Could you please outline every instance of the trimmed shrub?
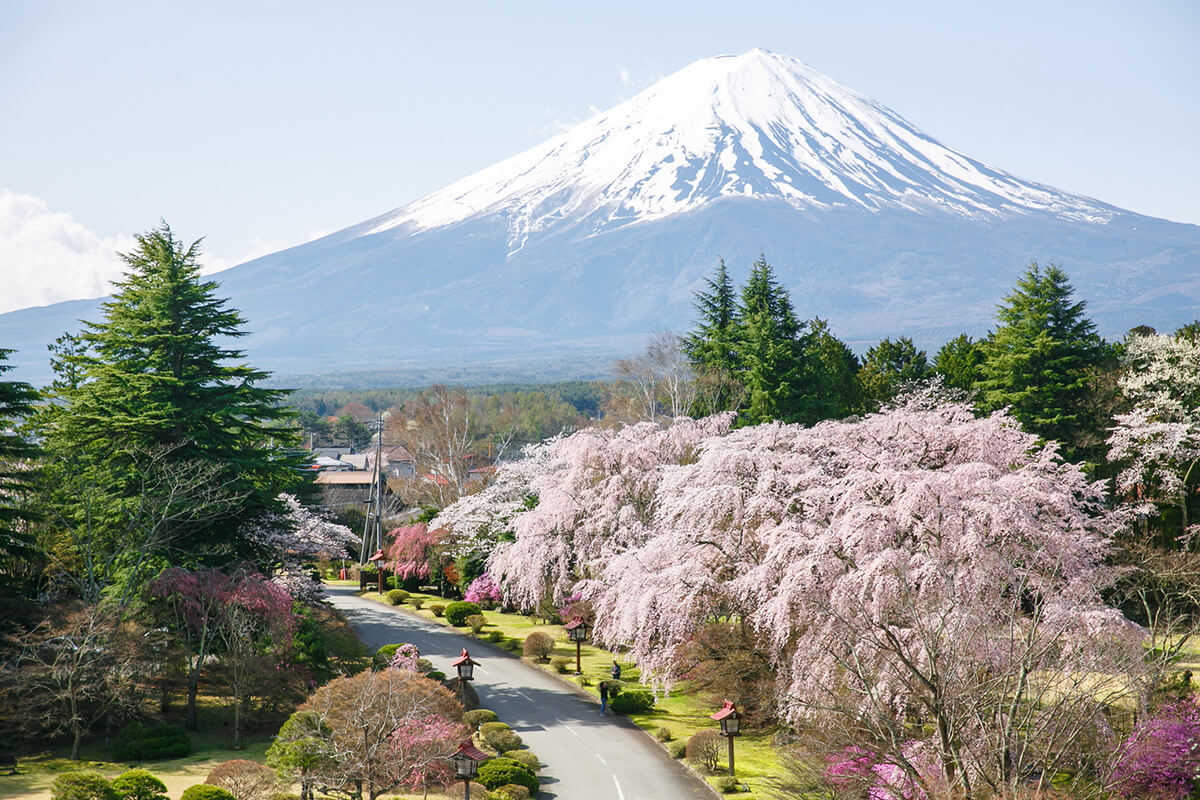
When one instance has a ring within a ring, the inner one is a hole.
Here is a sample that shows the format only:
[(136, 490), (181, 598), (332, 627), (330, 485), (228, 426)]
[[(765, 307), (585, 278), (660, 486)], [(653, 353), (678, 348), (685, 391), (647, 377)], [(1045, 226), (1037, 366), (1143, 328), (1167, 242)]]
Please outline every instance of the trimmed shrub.
[(430, 607), (431, 612), (433, 613), (435, 617), (441, 617), (445, 614), (446, 606), (441, 604), (431, 604)]
[(382, 669), (390, 665), (396, 651), (402, 643), (383, 645), (376, 652), (373, 657), (373, 664), (376, 669)]
[(539, 770), (541, 765), (540, 760), (533, 752), (526, 750), (510, 750), (502, 753), (501, 756), (505, 758), (509, 758), (520, 763), (536, 774)]
[(409, 600), (410, 604), (417, 610), (421, 609), (426, 601), (426, 599), (422, 597), (410, 597)]
[(551, 666), (558, 674), (565, 674), (569, 672), (570, 664), (568, 659), (560, 656), (551, 659)]
[(509, 784), (515, 784), (523, 786), (528, 789), (531, 795), (538, 791), (538, 781), (535, 775), (530, 770), (520, 763), (508, 758), (498, 757), (487, 760), (480, 765), (477, 776), (480, 783), (490, 790)]
[(417, 663), (417, 671), (423, 674), (426, 674), (433, 671), (433, 667), (432, 662), (424, 658), (418, 658)]
[(583, 687), (588, 687), (592, 685), (592, 681), (587, 675), (581, 675), (576, 678), (578, 684)]
[(409, 593), (402, 589), (393, 589), (389, 591), (385, 595), (387, 601), (390, 605), (397, 606), (401, 605), (409, 597)]
[(465, 626), (467, 617), (474, 615), (482, 615), (482, 610), (477, 604), (464, 601), (455, 601), (446, 606), (445, 613), (446, 620), (452, 625), (458, 627)]
[(425, 674), (426, 677), (431, 680), (441, 682), (446, 680), (446, 673), (438, 670), (432, 670)]
[(237, 798), (227, 790), (221, 787), (205, 784), (198, 784), (188, 788), (180, 795), (180, 800), (237, 800)]
[(504, 640), (504, 635), (501, 631), (497, 630), (493, 630), (488, 633), (488, 640), (493, 643), (499, 643)]
[(610, 701), (610, 707), (614, 712), (620, 714), (643, 713), (651, 710), (654, 706), (654, 698), (652, 692), (642, 689), (632, 689), (634, 690), (623, 691)]
[(112, 780), (112, 787), (122, 800), (169, 800), (167, 793), (167, 788), (161, 780), (145, 769), (130, 769)]
[(685, 757), (686, 753), (687, 741), (676, 740), (668, 743), (667, 748), (669, 755), (673, 758), (680, 759)]
[(476, 730), (485, 723), (497, 722), (498, 718), (497, 714), (493, 711), (486, 709), (475, 709), (464, 713), (462, 719), (465, 726), (472, 731)]
[(506, 784), (492, 792), (491, 797), (497, 800), (528, 800), (531, 796), (529, 790), (524, 786), (516, 784)]
[(689, 761), (703, 766), (711, 772), (715, 770), (722, 753), (722, 737), (715, 730), (705, 729), (697, 732), (688, 739), (686, 747), (686, 756)]
[(672, 741), (673, 737), (673, 734), (669, 727), (659, 727), (655, 732), (655, 738), (659, 741), (665, 743)]
[(540, 631), (531, 632), (525, 639), (523, 646), (523, 654), (540, 662), (547, 661), (554, 648), (554, 639), (547, 633)]
[(485, 617), (479, 614), (475, 614), (467, 617), (464, 621), (466, 625), (472, 629), (472, 630), (477, 636), (487, 624)]
[(226, 789), (238, 800), (267, 800), (281, 788), (276, 772), (265, 765), (244, 759), (235, 759), (216, 765), (210, 772), (204, 784), (216, 786)]
[(182, 728), (164, 724), (145, 726), (137, 722), (132, 722), (122, 727), (112, 742), (111, 751), (114, 761), (143, 761), (176, 758), (189, 754), (192, 750), (191, 741)]
[(716, 784), (718, 791), (724, 794), (729, 794), (736, 793), (741, 791), (741, 785), (737, 778), (733, 776), (724, 776), (717, 780)]
[(53, 782), (51, 789), (52, 800), (118, 800), (118, 796), (110, 781), (97, 772), (87, 771), (74, 771), (60, 774)]
[[(445, 791), (448, 797), (452, 800), (462, 800), (464, 797), (464, 784), (460, 781), (455, 781)], [(470, 784), (470, 798), (486, 798), (489, 796), (487, 788), (473, 780)]]
[(481, 725), (479, 729), (480, 736), (486, 746), (498, 753), (519, 749), (522, 745), (521, 737), (503, 722), (489, 722)]
[(516, 639), (508, 639), (503, 642), (503, 646), (514, 653), (520, 650), (522, 646), (521, 642)]

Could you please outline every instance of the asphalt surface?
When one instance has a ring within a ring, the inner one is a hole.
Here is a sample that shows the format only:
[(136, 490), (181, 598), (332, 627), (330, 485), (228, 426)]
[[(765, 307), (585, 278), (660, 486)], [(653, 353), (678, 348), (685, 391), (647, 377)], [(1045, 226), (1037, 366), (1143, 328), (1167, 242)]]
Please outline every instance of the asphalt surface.
[(466, 646), (477, 663), (473, 685), (479, 695), (481, 707), (494, 710), (541, 760), (541, 798), (572, 800), (713, 800), (714, 794), (706, 784), (682, 766), (628, 720), (615, 715), (600, 716), (598, 701), (571, 688), (542, 670), (444, 626), (357, 596), (353, 587), (325, 587), (332, 601), (347, 617), (366, 645), (373, 650), (386, 644), (412, 642), (436, 668), (453, 676), (450, 663)]

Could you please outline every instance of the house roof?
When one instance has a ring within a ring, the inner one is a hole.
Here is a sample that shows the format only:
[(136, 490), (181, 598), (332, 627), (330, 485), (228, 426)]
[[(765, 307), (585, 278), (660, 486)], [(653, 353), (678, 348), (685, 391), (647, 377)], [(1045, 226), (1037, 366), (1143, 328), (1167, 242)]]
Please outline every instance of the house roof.
[(355, 470), (323, 472), (316, 477), (315, 483), (319, 485), (346, 485), (369, 486), (374, 482), (375, 478), (374, 472)]

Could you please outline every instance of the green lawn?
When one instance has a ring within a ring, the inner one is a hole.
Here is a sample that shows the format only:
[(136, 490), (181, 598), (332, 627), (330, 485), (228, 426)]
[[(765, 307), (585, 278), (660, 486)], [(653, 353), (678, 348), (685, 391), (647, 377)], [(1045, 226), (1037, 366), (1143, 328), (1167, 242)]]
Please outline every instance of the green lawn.
[[(655, 709), (648, 713), (631, 715), (630, 719), (651, 734), (664, 727), (669, 729), (674, 740), (683, 741), (701, 729), (718, 729), (718, 724), (708, 717), (720, 706), (711, 706), (688, 694), (686, 686), (681, 686), (657, 701)], [(487, 642), (490, 632), (497, 631), (505, 638), (496, 645), (520, 653), (519, 644), (533, 631), (544, 631), (554, 637), (556, 644), (552, 657), (568, 658), (568, 674), (557, 674), (549, 663), (535, 663), (541, 668), (567, 682), (580, 683), (575, 674), (575, 645), (568, 640), (563, 626), (546, 624), (519, 614), (485, 610), (483, 614), (488, 623), (478, 637)], [(749, 787), (749, 791), (730, 795), (739, 798), (754, 798), (764, 800), (770, 797), (768, 781), (783, 774), (778, 751), (771, 746), (775, 730), (740, 735), (735, 742), (735, 765), (738, 779)], [(580, 650), (582, 672), (587, 685), (582, 688), (598, 698), (597, 682), (610, 678), (612, 659), (617, 657), (622, 669), (622, 682), (628, 686), (637, 684), (640, 676), (636, 667), (610, 652), (586, 643)], [(447, 605), (452, 601), (435, 595), (411, 593), (425, 602), (419, 611), (408, 602), (397, 608), (450, 627), (445, 619), (436, 617), (428, 608), (433, 604)], [(698, 773), (712, 784), (724, 775), (725, 764), (722, 758), (721, 772), (709, 776), (697, 767)], [(384, 597), (376, 592), (367, 590), (362, 597), (386, 604)], [(460, 628), (461, 632), (471, 636), (470, 628)]]

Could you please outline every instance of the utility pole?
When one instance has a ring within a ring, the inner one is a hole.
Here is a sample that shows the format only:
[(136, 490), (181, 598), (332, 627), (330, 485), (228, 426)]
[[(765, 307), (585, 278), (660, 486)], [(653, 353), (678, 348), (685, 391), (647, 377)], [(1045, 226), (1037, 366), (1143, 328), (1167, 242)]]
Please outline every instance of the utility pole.
[(384, 484), (382, 468), (382, 416), (380, 412), (377, 418), (377, 439), (372, 486), (364, 527), (360, 557), (360, 566), (364, 566), (371, 554), (383, 549), (382, 530), (383, 496)]

